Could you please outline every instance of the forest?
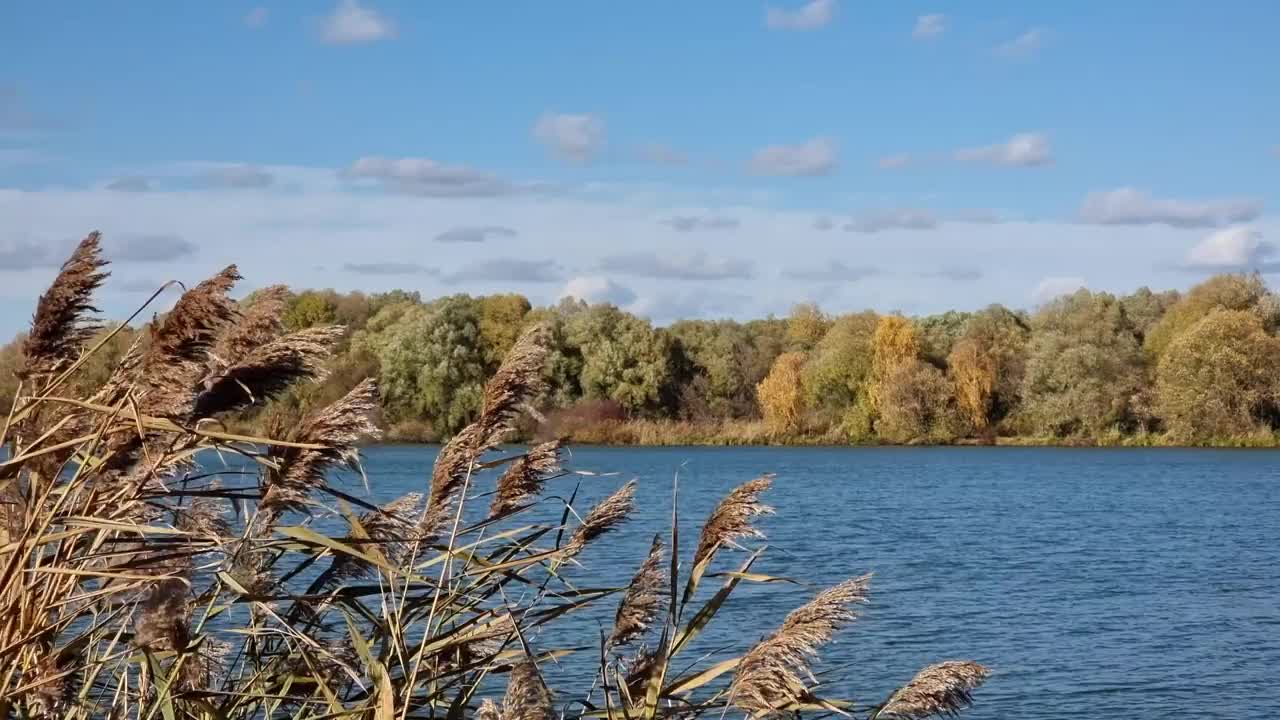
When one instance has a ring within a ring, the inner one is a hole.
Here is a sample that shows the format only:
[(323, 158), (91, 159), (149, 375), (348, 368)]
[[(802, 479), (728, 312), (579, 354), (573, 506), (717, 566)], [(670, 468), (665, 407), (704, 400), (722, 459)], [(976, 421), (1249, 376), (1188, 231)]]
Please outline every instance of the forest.
[[(799, 304), (786, 316), (748, 321), (684, 320), (662, 328), (616, 307), (567, 299), (551, 307), (534, 307), (523, 295), (454, 295), (425, 301), (417, 292), (363, 293), (269, 287), (240, 300), (243, 311), (281, 312), (284, 333), (333, 326), (336, 351), (324, 370), (324, 381), (255, 405), (233, 421), (246, 428), (280, 427), (342, 396), (365, 377), (376, 377), (381, 389), (381, 424), (392, 442), (442, 441), (478, 418), (485, 384), (525, 328), (545, 324), (552, 342), (544, 392), (528, 404), (519, 425), (524, 439), (560, 438), (583, 443), (653, 444), (1042, 444), (1271, 446), (1277, 444), (1280, 414), (1280, 300), (1256, 274), (1225, 274), (1209, 278), (1185, 292), (1141, 290), (1122, 296), (1082, 289), (1027, 312), (994, 305), (975, 312), (954, 311), (919, 317), (868, 312), (830, 315), (814, 304)], [(101, 384), (134, 343), (148, 342), (145, 326), (117, 332), (75, 380), (90, 388)], [(0, 402), (8, 409), (19, 387), (13, 371), (21, 362), (22, 336), (0, 349)]]

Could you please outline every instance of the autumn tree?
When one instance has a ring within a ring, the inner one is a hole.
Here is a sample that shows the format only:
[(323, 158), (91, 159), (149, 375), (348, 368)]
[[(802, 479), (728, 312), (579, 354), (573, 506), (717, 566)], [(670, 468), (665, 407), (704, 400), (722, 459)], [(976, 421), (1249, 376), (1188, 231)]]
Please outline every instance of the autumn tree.
[(1200, 441), (1226, 438), (1247, 433), (1276, 417), (1277, 389), (1280, 385), (1280, 341), (1268, 334), (1260, 317), (1252, 311), (1215, 309), (1174, 339), (1163, 354), (1157, 369), (1158, 410), (1171, 436), (1180, 441)]
[(995, 358), (974, 339), (964, 338), (955, 344), (947, 360), (954, 393), (959, 406), (974, 430), (983, 436), (988, 432), (991, 422), (991, 413), (999, 369)]
[(966, 322), (961, 337), (946, 360), (959, 405), (972, 422), (973, 429), (981, 434), (994, 432), (1001, 421), (1017, 407), (1026, 363), (1026, 345), (1031, 331), (1024, 317), (999, 305), (992, 305), (971, 315)]
[(879, 410), (882, 403), (881, 388), (894, 371), (913, 362), (919, 358), (921, 350), (920, 336), (913, 322), (909, 319), (900, 315), (886, 315), (880, 317), (875, 329), (872, 341), (872, 361), (870, 398), (873, 407)]
[(968, 312), (946, 311), (947, 312), (922, 317), (915, 322), (920, 339), (922, 358), (941, 368), (946, 367), (946, 361), (957, 342), (961, 340), (973, 314)]
[(825, 335), (832, 324), (830, 318), (820, 309), (816, 303), (809, 302), (795, 305), (792, 309), (787, 322), (786, 338), (788, 349), (793, 350), (807, 351), (813, 348)]
[(282, 319), (284, 326), (289, 330), (297, 330), (320, 325), (334, 324), (338, 318), (334, 292), (327, 291), (306, 290), (291, 297), (286, 306)]
[(952, 399), (949, 385), (942, 371), (927, 362), (912, 358), (891, 365), (879, 382), (879, 402), (875, 430), (882, 440), (893, 443), (947, 443), (955, 439), (960, 432), (959, 412)]
[(1260, 276), (1255, 274), (1227, 274), (1214, 276), (1194, 287), (1168, 308), (1160, 320), (1151, 327), (1145, 336), (1144, 347), (1149, 354), (1158, 360), (1166, 349), (1180, 333), (1186, 330), (1216, 309), (1243, 310), (1254, 308), (1267, 294), (1267, 289)]
[(770, 372), (757, 386), (756, 393), (762, 416), (772, 431), (783, 434), (795, 432), (799, 429), (802, 416), (804, 391), (802, 371), (806, 358), (803, 352), (788, 352), (781, 355), (776, 359)]

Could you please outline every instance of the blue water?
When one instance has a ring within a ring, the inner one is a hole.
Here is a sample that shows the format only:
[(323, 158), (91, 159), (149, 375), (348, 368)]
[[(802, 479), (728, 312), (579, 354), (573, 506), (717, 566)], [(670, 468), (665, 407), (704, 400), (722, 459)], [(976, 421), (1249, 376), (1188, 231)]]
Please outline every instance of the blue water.
[[(1272, 690), (1280, 658), (1280, 452), (1157, 449), (921, 448), (574, 449), (569, 466), (620, 475), (558, 480), (547, 492), (567, 496), (580, 481), (578, 507), (585, 507), (631, 477), (639, 478), (637, 511), (626, 528), (588, 549), (576, 574), (588, 587), (624, 583), (644, 556), (653, 532), (668, 532), (673, 479), (679, 474), (682, 545), (687, 559), (702, 520), (726, 490), (765, 471), (778, 474), (768, 500), (778, 511), (760, 522), (770, 547), (755, 570), (800, 579), (805, 585), (752, 585), (716, 619), (699, 646), (710, 651), (748, 646), (820, 587), (874, 571), (872, 601), (861, 618), (825, 650), (816, 670), (828, 670), (826, 694), (874, 704), (927, 663), (956, 658), (976, 659), (995, 670), (967, 717), (974, 720), (1004, 718), (1280, 718), (1280, 700)], [(368, 449), (364, 463), (374, 496), (382, 501), (425, 487), (434, 447), (390, 446)], [(554, 642), (595, 645), (615, 606), (611, 598), (602, 612), (572, 617)], [(549, 671), (553, 682), (586, 687), (594, 657)], [(741, 561), (737, 551), (719, 560), (719, 570)]]

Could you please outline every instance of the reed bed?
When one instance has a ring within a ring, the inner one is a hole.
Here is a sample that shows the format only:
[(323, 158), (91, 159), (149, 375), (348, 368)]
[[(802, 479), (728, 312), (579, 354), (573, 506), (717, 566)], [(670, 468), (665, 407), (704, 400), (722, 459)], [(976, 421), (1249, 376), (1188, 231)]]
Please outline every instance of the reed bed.
[[(106, 718), (227, 720), (259, 718), (494, 718), (498, 719), (821, 716), (916, 718), (953, 713), (966, 706), (988, 671), (977, 663), (950, 661), (929, 667), (877, 705), (828, 697), (812, 671), (822, 646), (851, 621), (869, 594), (870, 576), (859, 576), (820, 592), (759, 642), (727, 660), (692, 662), (689, 649), (741, 584), (777, 580), (750, 570), (765, 549), (741, 547), (763, 536), (753, 523), (764, 512), (770, 477), (748, 481), (722, 500), (690, 547), (679, 538), (675, 497), (670, 533), (655, 538), (625, 587), (595, 587), (578, 557), (586, 547), (626, 528), (636, 485), (628, 481), (591, 509), (543, 494), (546, 483), (576, 481), (560, 464), (562, 445), (554, 440), (515, 454), (502, 448), (516, 418), (539, 393), (546, 354), (540, 327), (526, 332), (487, 387), (481, 416), (444, 446), (419, 491), (378, 507), (331, 484), (333, 469), (358, 466), (358, 445), (377, 437), (377, 387), (367, 380), (340, 399), (260, 438), (225, 431), (227, 420), (295, 385), (320, 379), (340, 328), (282, 332), (283, 288), (270, 289), (244, 310), (228, 297), (239, 275), (233, 266), (187, 291), (91, 394), (76, 397), (69, 381), (109, 337), (88, 345), (98, 329), (92, 297), (108, 276), (96, 232), (83, 240), (39, 302), (26, 345), (20, 392), (0, 431), (0, 718)], [(589, 688), (550, 688), (544, 677), (545, 664), (575, 652), (599, 660), (595, 681)], [(600, 604), (616, 605), (614, 627), (599, 637), (573, 637), (567, 617)], [(255, 469), (250, 473), (211, 470), (197, 459), (214, 451)], [(544, 503), (563, 504), (560, 523), (533, 522), (531, 509)], [(313, 517), (342, 517), (346, 531), (321, 533)], [(489, 506), (479, 522), (463, 510), (478, 501)], [(723, 581), (714, 591), (701, 586), (711, 576)]]

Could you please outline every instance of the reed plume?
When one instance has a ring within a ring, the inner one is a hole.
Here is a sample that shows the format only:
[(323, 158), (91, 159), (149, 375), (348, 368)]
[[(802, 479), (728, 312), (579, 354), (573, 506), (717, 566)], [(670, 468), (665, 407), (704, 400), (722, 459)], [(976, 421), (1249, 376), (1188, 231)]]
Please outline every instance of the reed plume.
[(523, 503), (539, 494), (547, 477), (560, 471), (560, 458), (561, 442), (556, 439), (537, 445), (510, 463), (498, 480), (496, 492), (489, 511), (490, 517), (496, 517), (513, 511)]
[(665, 596), (666, 575), (663, 569), (663, 544), (660, 536), (655, 534), (649, 553), (639, 569), (629, 583), (616, 613), (613, 629), (606, 643), (606, 648), (615, 648), (626, 645), (643, 636), (662, 610)]
[(502, 703), (502, 720), (550, 720), (554, 717), (552, 705), (552, 697), (534, 661), (527, 657), (514, 666), (510, 671), (507, 690)]
[(870, 574), (845, 581), (818, 594), (813, 600), (791, 612), (777, 631), (757, 644), (743, 656), (730, 687), (730, 699), (739, 708), (758, 718), (777, 713), (790, 704), (802, 702), (810, 696), (804, 677), (812, 677), (809, 664), (818, 654), (818, 649), (829, 641), (837, 630), (856, 619), (857, 614), (850, 605), (866, 602), (869, 588)]
[(759, 496), (771, 487), (773, 475), (765, 475), (739, 486), (729, 493), (716, 507), (703, 525), (694, 557), (694, 566), (698, 565), (709, 559), (720, 546), (731, 543), (740, 538), (750, 537), (761, 538), (764, 534), (751, 524), (752, 520), (760, 515), (773, 513), (773, 508), (760, 502)]
[(478, 419), (454, 436), (439, 452), (433, 470), (428, 506), (420, 527), (420, 534), (425, 537), (437, 536), (447, 523), (457, 498), (479, 457), (501, 443), (512, 430), (511, 421), (524, 403), (542, 391), (544, 384), (542, 373), (547, 357), (547, 329), (537, 324), (521, 335), (495, 374), (486, 385), (481, 413)]
[(267, 474), (265, 491), (258, 509), (273, 521), (275, 516), (286, 510), (302, 510), (311, 491), (324, 485), (327, 469), (339, 465), (354, 466), (358, 459), (357, 444), (362, 439), (378, 437), (379, 431), (373, 420), (378, 407), (377, 383), (367, 378), (333, 404), (306, 416), (290, 440), (304, 443), (322, 445), (321, 449), (282, 447), (272, 449), (280, 468)]
[(288, 300), (289, 288), (283, 285), (274, 285), (255, 292), (252, 302), (240, 304), (238, 321), (228, 327), (217, 339), (211, 352), (213, 359), (224, 367), (230, 366), (236, 359), (246, 357), (255, 350), (279, 337), (283, 332), (282, 316)]
[[(362, 514), (359, 518), (359, 523), (370, 543), (376, 546), (391, 565), (399, 564), (407, 549), (406, 536), (411, 533), (421, 507), (423, 497), (421, 493), (409, 493), (374, 510)], [(326, 578), (318, 584), (324, 585), (333, 580), (341, 580), (368, 576), (375, 568), (362, 559), (345, 554), (336, 555)]]
[(47, 291), (39, 298), (29, 333), (23, 345), (24, 364), (18, 374), (21, 378), (33, 380), (39, 386), (67, 364), (77, 359), (86, 342), (101, 328), (100, 324), (85, 319), (87, 314), (98, 312), (92, 303), (92, 296), (110, 274), (100, 270), (109, 263), (101, 257), (100, 244), (101, 234), (93, 231), (80, 242)]
[(203, 389), (196, 400), (193, 412), (195, 418), (209, 417), (241, 408), (275, 396), (299, 382), (322, 379), (324, 373), (322, 364), (329, 356), (335, 344), (346, 331), (341, 326), (318, 326), (294, 332), (251, 349), (247, 354), (232, 361), (230, 365), (203, 380)]
[(627, 518), (633, 507), (636, 480), (631, 480), (598, 504), (588, 513), (564, 547), (563, 552), (566, 557), (571, 557), (581, 552), (590, 542), (614, 529)]
[(907, 720), (921, 720), (933, 716), (953, 715), (973, 704), (971, 692), (982, 684), (990, 674), (989, 669), (980, 664), (970, 661), (946, 661), (925, 667), (916, 674), (911, 681), (894, 693), (872, 718), (897, 718)]
[(236, 309), (228, 294), (240, 276), (235, 265), (231, 265), (216, 275), (184, 293), (166, 317), (151, 329), (150, 345), (141, 359), (141, 374), (147, 378), (148, 389), (141, 399), (141, 406), (145, 414), (173, 419), (180, 422), (191, 421), (196, 399), (213, 344), (219, 334), (236, 316)]
[(493, 700), (486, 698), (481, 702), (476, 715), (477, 720), (503, 720), (498, 706)]

